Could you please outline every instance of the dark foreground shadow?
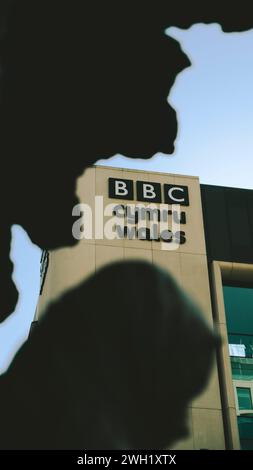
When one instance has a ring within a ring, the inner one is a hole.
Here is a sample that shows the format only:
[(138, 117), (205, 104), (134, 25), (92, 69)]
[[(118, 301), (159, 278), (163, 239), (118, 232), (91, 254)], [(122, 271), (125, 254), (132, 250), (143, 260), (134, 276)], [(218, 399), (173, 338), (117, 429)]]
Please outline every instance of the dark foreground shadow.
[(175, 111), (166, 100), (178, 73), (191, 64), (177, 40), (164, 36), (165, 27), (174, 26), (186, 28), (197, 22), (219, 22), (225, 31), (243, 31), (253, 26), (253, 20), (248, 6), (229, 5), (229, 9), (204, 1), (200, 6), (197, 2), (145, 1), (126, 2), (107, 0), (78, 1), (44, 0), (2, 0), (0, 6), (0, 82), (1, 87), (0, 118), (1, 165), (0, 183), (1, 213), (0, 242), (0, 268), (2, 274), (0, 304), (0, 321), (4, 320), (15, 308), (18, 294), (11, 277), (13, 266), (9, 259), (11, 225), (20, 224), (27, 232), (32, 241), (44, 249), (53, 249), (61, 246), (74, 244), (71, 231), (73, 206), (77, 203), (75, 192), (76, 178), (89, 166), (101, 158), (108, 158), (118, 152), (130, 157), (149, 158), (158, 152), (173, 153), (177, 129), (177, 120)]
[(187, 434), (187, 405), (205, 386), (208, 379), (218, 339), (204, 321), (197, 309), (177, 286), (168, 274), (144, 262), (120, 262), (105, 268), (55, 302), (17, 355), (8, 372), (0, 378), (1, 417), (0, 426), (0, 445), (2, 449), (161, 449)]

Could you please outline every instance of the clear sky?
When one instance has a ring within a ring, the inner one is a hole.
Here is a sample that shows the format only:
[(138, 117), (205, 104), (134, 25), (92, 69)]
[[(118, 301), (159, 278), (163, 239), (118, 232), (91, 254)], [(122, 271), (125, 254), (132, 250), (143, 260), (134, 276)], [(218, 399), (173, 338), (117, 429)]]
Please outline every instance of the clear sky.
[(243, 33), (224, 34), (218, 24), (213, 24), (208, 26), (196, 25), (188, 30), (182, 30), (175, 28), (171, 28), (166, 31), (181, 43), (182, 48), (192, 62), (192, 66), (178, 75), (176, 82), (169, 96), (169, 101), (177, 112), (179, 127), (175, 153), (169, 157), (159, 153), (151, 160), (133, 160), (124, 157), (116, 156), (109, 161), (104, 159), (101, 163), (116, 166), (199, 176), (202, 183), (248, 188), (253, 189), (252, 170), (253, 166), (253, 30)]
[[(248, 188), (253, 189), (253, 32), (224, 34), (218, 25), (196, 25), (188, 30), (170, 28), (167, 32), (181, 43), (183, 49), (192, 61), (192, 66), (179, 75), (168, 99), (177, 112), (179, 124), (179, 129), (176, 145), (176, 150), (173, 156), (158, 154), (148, 161), (140, 160), (133, 160), (120, 156), (116, 156), (109, 160), (102, 160), (98, 163), (106, 165), (199, 176), (201, 183)], [(39, 289), (39, 268), (40, 250), (32, 244), (23, 230), (16, 225), (13, 230), (12, 258), (15, 263), (14, 278), (21, 293), (19, 303), (13, 315), (0, 326), (0, 371), (4, 371), (21, 343), (26, 339), (35, 310)]]

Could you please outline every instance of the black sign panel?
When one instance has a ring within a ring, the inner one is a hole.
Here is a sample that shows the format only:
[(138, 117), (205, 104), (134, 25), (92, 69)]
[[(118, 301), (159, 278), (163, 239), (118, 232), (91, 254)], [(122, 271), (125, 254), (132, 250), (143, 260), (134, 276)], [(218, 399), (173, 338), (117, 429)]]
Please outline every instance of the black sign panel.
[(149, 202), (161, 202), (161, 185), (158, 183), (149, 182), (137, 181), (137, 199), (138, 201)]
[(165, 184), (164, 187), (164, 202), (168, 204), (178, 204), (184, 206), (189, 206), (189, 195), (188, 188), (187, 186), (177, 185), (173, 185)]
[(133, 181), (131, 180), (116, 178), (109, 178), (109, 197), (112, 198), (128, 200), (132, 200), (134, 199), (133, 188)]

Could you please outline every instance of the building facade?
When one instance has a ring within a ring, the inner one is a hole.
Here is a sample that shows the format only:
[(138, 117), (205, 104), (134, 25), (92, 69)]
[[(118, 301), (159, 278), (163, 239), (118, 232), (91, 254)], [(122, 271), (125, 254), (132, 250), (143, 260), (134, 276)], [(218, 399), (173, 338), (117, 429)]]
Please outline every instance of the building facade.
[[(177, 449), (230, 449), (253, 448), (253, 415), (252, 411), (253, 389), (253, 347), (251, 325), (253, 314), (251, 300), (251, 287), (253, 283), (253, 212), (252, 208), (253, 191), (239, 190), (200, 185), (198, 177), (194, 177), (97, 166), (89, 169), (78, 179), (77, 192), (81, 205), (73, 209), (73, 235), (81, 241), (74, 247), (60, 249), (49, 253), (43, 252), (41, 267), (41, 292), (36, 314), (36, 320), (40, 319), (50, 302), (106, 264), (119, 260), (143, 259), (160, 266), (172, 274), (182, 288), (187, 291), (199, 306), (211, 326), (215, 323), (223, 338), (223, 344), (206, 390), (191, 403), (188, 414), (190, 434), (187, 439), (177, 443)], [(172, 379), (176, 387), (176, 376)], [(239, 316), (244, 320), (238, 321)]]

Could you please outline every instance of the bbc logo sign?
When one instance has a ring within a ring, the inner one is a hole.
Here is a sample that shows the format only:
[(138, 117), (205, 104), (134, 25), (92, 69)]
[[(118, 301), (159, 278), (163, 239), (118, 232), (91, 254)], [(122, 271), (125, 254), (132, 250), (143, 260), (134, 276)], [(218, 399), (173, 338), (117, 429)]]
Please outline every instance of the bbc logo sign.
[[(189, 206), (189, 192), (187, 186), (167, 184), (161, 185), (160, 183), (139, 181), (136, 182), (136, 199), (134, 196), (134, 183), (132, 180), (113, 178), (109, 178), (109, 197), (114, 199), (131, 200), (135, 200), (143, 202), (150, 202), (172, 204), (178, 204), (184, 206)], [(162, 185), (163, 187), (163, 196), (162, 193)]]

